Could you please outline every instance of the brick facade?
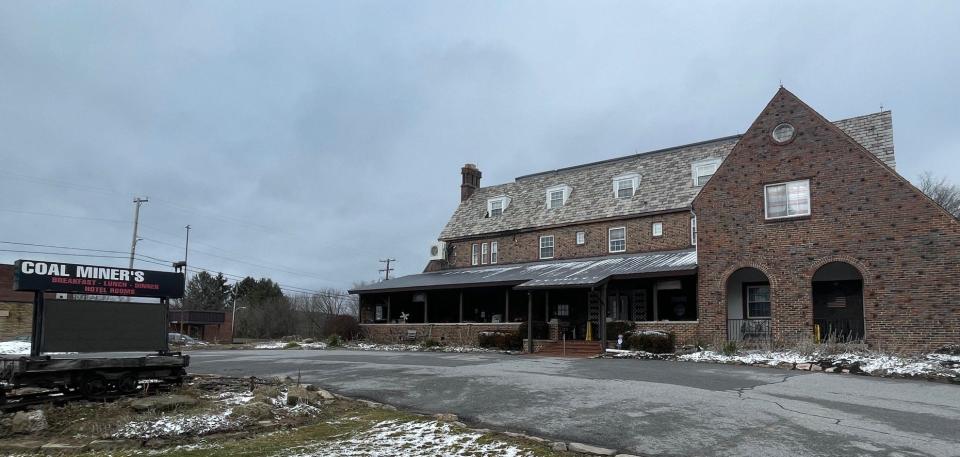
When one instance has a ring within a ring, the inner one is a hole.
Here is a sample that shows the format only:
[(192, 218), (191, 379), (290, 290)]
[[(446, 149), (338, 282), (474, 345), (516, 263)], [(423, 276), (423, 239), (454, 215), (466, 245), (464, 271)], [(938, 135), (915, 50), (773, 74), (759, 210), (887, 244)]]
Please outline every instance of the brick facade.
[[(507, 264), (539, 261), (539, 236), (554, 235), (554, 259), (567, 259), (604, 256), (609, 254), (608, 245), (608, 229), (619, 227), (626, 227), (626, 253), (635, 253), (676, 250), (690, 247), (690, 222), (691, 214), (687, 211), (681, 211), (648, 216), (572, 225), (525, 232), (508, 235), (448, 242), (448, 268), (471, 267), (472, 245), (493, 242), (498, 242), (498, 264)], [(657, 222), (663, 223), (663, 235), (655, 238), (652, 234), (652, 225)], [(576, 234), (579, 230), (585, 232), (585, 245), (576, 245)]]
[[(781, 88), (693, 202), (699, 225), (698, 262), (700, 336), (708, 340), (725, 336), (727, 278), (741, 267), (755, 267), (766, 274), (771, 284), (772, 328), (774, 339), (787, 340), (811, 335), (813, 315), (811, 280), (818, 268), (832, 261), (843, 261), (857, 268), (863, 277), (863, 303), (867, 341), (875, 348), (885, 350), (924, 350), (960, 340), (960, 223), (895, 172), (789, 92)], [(768, 222), (764, 216), (764, 185), (809, 178), (811, 215)], [(796, 127), (795, 139), (781, 146), (772, 141), (770, 131), (784, 121)]]
[(0, 341), (5, 341), (15, 337), (26, 336), (30, 336), (32, 332), (32, 316), (33, 308), (32, 303), (4, 302), (0, 302)]

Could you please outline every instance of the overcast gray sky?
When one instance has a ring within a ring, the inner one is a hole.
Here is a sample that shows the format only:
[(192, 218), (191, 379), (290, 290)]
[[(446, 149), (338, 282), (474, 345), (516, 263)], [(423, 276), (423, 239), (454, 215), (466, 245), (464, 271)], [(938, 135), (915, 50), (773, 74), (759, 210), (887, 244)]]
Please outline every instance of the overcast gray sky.
[[(236, 275), (266, 276), (299, 288), (349, 287), (355, 281), (377, 279), (380, 257), (396, 257), (396, 275), (420, 272), (428, 250), (459, 201), (459, 166), (475, 161), (483, 172), (482, 185), (503, 183), (523, 174), (739, 133), (745, 130), (776, 90), (780, 82), (832, 120), (892, 108), (898, 171), (912, 180), (929, 169), (960, 183), (960, 136), (954, 136), (960, 116), (960, 2), (795, 2), (456, 2), (8, 1), (0, 3), (0, 240), (128, 252), (134, 195), (150, 197), (142, 210), (141, 253), (164, 260), (182, 259), (183, 225), (192, 224), (190, 264)], [(125, 259), (48, 256), (0, 251), (0, 262), (24, 258), (74, 259), (86, 263), (125, 266)], [(0, 243), (0, 249), (40, 249)]]

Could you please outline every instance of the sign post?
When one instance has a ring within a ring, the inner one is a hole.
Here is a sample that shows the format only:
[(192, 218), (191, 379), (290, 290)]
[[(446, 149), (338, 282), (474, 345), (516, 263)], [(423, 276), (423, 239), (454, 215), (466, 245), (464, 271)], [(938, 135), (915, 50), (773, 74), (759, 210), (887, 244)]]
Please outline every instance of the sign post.
[(31, 357), (39, 357), (44, 342), (45, 292), (60, 293), (151, 298), (159, 298), (163, 309), (161, 313), (162, 317), (163, 341), (166, 341), (167, 323), (167, 308), (169, 298), (182, 298), (184, 291), (184, 274), (127, 268), (121, 268), (29, 260), (19, 260), (15, 262), (14, 291), (34, 291), (33, 330), (31, 340)]

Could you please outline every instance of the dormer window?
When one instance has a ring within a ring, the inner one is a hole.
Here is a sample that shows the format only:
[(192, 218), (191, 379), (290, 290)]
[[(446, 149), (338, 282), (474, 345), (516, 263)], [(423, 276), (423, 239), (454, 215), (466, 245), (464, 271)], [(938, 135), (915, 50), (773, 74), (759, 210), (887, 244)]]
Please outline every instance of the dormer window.
[(508, 206), (510, 201), (509, 197), (503, 196), (489, 199), (488, 198), (487, 205), (487, 217), (497, 217), (501, 216)]
[(615, 198), (621, 199), (622, 198), (630, 198), (634, 196), (639, 185), (640, 178), (639, 174), (634, 173), (615, 177), (613, 180), (613, 189)]
[(560, 185), (546, 189), (546, 195), (547, 209), (551, 209), (561, 207), (565, 205), (570, 193), (571, 189), (568, 185)]
[(694, 186), (699, 187), (703, 186), (716, 171), (721, 161), (717, 158), (711, 158), (695, 162), (692, 165), (692, 177)]

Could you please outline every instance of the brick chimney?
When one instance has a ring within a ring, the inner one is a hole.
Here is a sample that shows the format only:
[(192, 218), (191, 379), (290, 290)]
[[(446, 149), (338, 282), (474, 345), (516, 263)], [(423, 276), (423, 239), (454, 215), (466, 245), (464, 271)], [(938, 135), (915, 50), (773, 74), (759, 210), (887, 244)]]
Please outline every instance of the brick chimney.
[(461, 192), (461, 202), (467, 200), (479, 188), (480, 184), (481, 173), (475, 164), (468, 163), (464, 165), (461, 170), (462, 177)]

